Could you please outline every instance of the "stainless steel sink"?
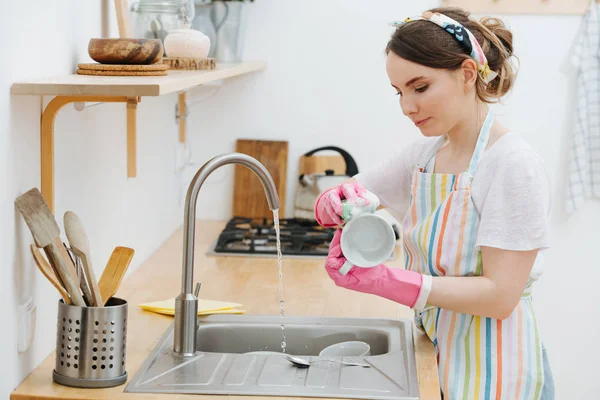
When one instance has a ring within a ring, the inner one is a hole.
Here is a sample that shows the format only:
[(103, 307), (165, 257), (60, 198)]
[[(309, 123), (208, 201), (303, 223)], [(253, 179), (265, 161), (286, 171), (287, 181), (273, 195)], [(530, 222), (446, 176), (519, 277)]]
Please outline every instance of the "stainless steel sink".
[(279, 210), (280, 204), (275, 185), (266, 168), (255, 159), (245, 154), (233, 153), (215, 157), (202, 166), (192, 180), (187, 192), (184, 220), (184, 248), (182, 260), (182, 290), (175, 300), (174, 324), (165, 333), (147, 359), (126, 386), (125, 392), (151, 393), (204, 394), (355, 398), (374, 399), (418, 399), (418, 389), (412, 337), (412, 322), (408, 320), (352, 319), (343, 318), (285, 317), (286, 352), (316, 360), (321, 349), (335, 343), (350, 340), (360, 340), (371, 344), (371, 356), (343, 359), (371, 364), (371, 368), (344, 365), (324, 360), (302, 369), (295, 367), (281, 355), (247, 354), (258, 351), (281, 351), (282, 332), (281, 327), (282, 319), (278, 316), (242, 315), (215, 315), (198, 319), (197, 297), (199, 288), (193, 293), (195, 210), (197, 197), (203, 183), (212, 172), (223, 165), (238, 164), (248, 167), (255, 173), (263, 185), (270, 210)]
[(342, 341), (357, 340), (367, 342), (371, 347), (371, 356), (336, 358), (370, 364), (371, 368), (347, 366), (325, 361), (317, 363), (306, 369), (298, 369), (279, 355), (246, 354), (259, 351), (281, 352), (282, 331), (281, 326), (281, 317), (272, 315), (213, 315), (199, 319), (196, 340), (196, 354), (190, 357), (182, 357), (173, 352), (173, 325), (168, 329), (148, 358), (126, 386), (125, 392), (150, 393), (213, 394), (308, 397), (325, 397), (367, 399), (391, 399), (406, 400), (419, 398), (412, 335), (412, 322), (408, 320), (361, 319), (318, 317), (285, 317), (286, 353), (304, 357), (313, 360), (321, 359), (318, 355), (323, 348)]

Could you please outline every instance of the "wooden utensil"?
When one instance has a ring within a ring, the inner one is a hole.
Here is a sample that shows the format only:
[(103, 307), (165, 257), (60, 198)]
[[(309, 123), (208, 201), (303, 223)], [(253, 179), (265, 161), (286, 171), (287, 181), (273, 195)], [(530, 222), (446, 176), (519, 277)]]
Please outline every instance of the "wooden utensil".
[(31, 243), (30, 248), (31, 252), (38, 268), (42, 273), (51, 283), (59, 292), (66, 304), (72, 304), (71, 300), (68, 293), (60, 281), (56, 273), (52, 267), (44, 257), (39, 249), (36, 245), (32, 244)]
[(38, 246), (43, 247), (51, 264), (52, 264), (70, 296), (73, 303), (78, 306), (86, 306), (85, 302), (80, 292), (76, 272), (73, 264), (72, 264), (60, 238), (60, 230), (50, 209), (37, 188), (33, 188), (16, 199), (15, 204), (23, 216)]
[(134, 254), (134, 249), (119, 246), (114, 249), (103, 272), (99, 281), (99, 287), (104, 304), (116, 293), (129, 266)]
[(73, 211), (66, 211), (63, 217), (65, 232), (72, 250), (81, 260), (84, 272), (91, 294), (91, 306), (99, 306), (104, 304), (94, 271), (92, 267), (91, 259), (91, 255), (88, 236), (79, 217)]
[[(236, 151), (251, 156), (264, 165), (272, 177), (277, 190), (281, 205), (279, 212), (280, 217), (285, 216), (287, 168), (288, 154), (288, 142), (284, 141), (249, 140), (241, 139), (236, 141)], [(260, 181), (251, 170), (244, 166), (236, 165), (234, 181), (233, 212), (233, 216), (257, 219), (267, 218), (271, 221), (273, 214), (268, 205), (263, 187)]]

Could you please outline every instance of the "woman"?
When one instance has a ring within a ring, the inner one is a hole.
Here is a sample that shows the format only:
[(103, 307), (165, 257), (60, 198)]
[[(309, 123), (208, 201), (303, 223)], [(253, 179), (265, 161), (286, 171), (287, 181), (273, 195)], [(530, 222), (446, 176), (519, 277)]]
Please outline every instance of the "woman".
[(366, 200), (374, 193), (383, 205), (397, 211), (406, 211), (403, 228), (406, 269), (390, 268), (383, 265), (372, 268), (353, 267), (346, 276), (337, 272), (346, 260), (340, 249), (340, 228), (336, 231), (325, 266), (330, 277), (338, 286), (387, 298), (414, 309), (416, 325), (425, 331), (437, 349), (440, 384), (445, 399), (553, 399), (553, 380), (536, 321), (531, 298), (532, 283), (540, 276), (541, 250), (549, 247), (549, 219), (550, 203), (549, 180), (542, 160), (523, 139), (500, 124), (488, 109), (488, 104), (497, 101), (511, 89), (515, 76), (510, 60), (513, 52), (512, 34), (499, 19), (490, 18), (474, 21), (463, 9), (439, 8), (391, 25), (397, 28), (387, 46), (386, 68), (391, 84), (398, 93), (402, 112), (414, 122), (424, 136), (394, 157), (340, 185), (321, 194), (315, 208), (316, 219), (323, 226), (341, 226), (351, 218), (346, 211), (358, 207), (374, 207)]

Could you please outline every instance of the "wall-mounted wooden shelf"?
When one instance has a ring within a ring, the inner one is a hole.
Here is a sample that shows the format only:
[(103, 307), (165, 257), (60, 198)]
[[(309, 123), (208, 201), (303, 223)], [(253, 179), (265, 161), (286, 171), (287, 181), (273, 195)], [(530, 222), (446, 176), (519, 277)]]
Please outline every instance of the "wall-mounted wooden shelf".
[(15, 95), (43, 95), (66, 96), (123, 96), (128, 97), (151, 96), (159, 96), (189, 89), (196, 86), (215, 81), (242, 75), (265, 69), (267, 64), (263, 62), (245, 62), (238, 64), (219, 64), (215, 70), (201, 71), (191, 71), (169, 70), (167, 76), (147, 77), (133, 77), (72, 75), (14, 83), (11, 88), (11, 93)]
[(185, 91), (194, 87), (211, 82), (247, 74), (265, 69), (266, 63), (257, 61), (234, 64), (219, 64), (215, 70), (203, 71), (188, 71), (170, 70), (167, 76), (149, 77), (120, 77), (73, 75), (14, 83), (11, 88), (11, 95), (50, 95), (56, 97), (49, 102), (42, 114), (40, 133), (41, 137), (41, 193), (54, 212), (54, 121), (59, 110), (67, 104), (77, 102), (123, 102), (127, 104), (127, 135), (128, 177), (136, 177), (136, 118), (137, 104), (143, 96), (158, 96), (179, 92), (179, 140), (185, 142)]

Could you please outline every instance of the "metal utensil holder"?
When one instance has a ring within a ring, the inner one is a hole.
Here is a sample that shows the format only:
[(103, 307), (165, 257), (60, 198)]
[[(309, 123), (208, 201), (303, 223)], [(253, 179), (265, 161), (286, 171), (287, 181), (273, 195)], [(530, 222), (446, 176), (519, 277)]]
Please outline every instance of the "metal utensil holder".
[(53, 380), (57, 383), (68, 386), (86, 388), (103, 388), (121, 385), (126, 381), (127, 375), (125, 366), (127, 317), (128, 305), (125, 300), (113, 297), (102, 307), (83, 307), (65, 304), (62, 298), (58, 304), (58, 312), (55, 367), (53, 374)]

